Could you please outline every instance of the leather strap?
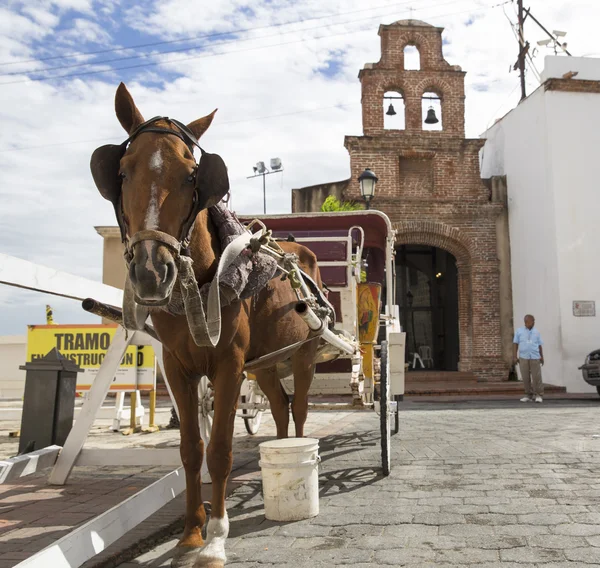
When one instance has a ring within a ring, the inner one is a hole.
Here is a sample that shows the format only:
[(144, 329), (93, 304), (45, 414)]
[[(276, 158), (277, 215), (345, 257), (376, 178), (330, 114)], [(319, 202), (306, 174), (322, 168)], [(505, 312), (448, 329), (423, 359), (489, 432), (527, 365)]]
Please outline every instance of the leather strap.
[(220, 257), (216, 273), (210, 285), (207, 302), (207, 330), (212, 346), (216, 346), (220, 338), (221, 330), (220, 278), (222, 274), (242, 252), (249, 244), (254, 235), (248, 232), (244, 232), (233, 240), (225, 249)]
[(169, 247), (177, 254), (179, 254), (181, 247), (180, 241), (176, 238), (164, 232), (156, 230), (142, 230), (133, 235), (133, 236), (129, 241), (129, 248), (132, 249), (138, 243), (145, 240), (150, 240), (159, 242)]

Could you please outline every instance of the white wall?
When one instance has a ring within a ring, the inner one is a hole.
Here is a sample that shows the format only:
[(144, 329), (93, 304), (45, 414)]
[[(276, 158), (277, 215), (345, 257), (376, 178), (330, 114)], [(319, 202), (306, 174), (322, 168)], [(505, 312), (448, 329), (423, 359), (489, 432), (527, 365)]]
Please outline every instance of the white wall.
[(564, 383), (570, 391), (581, 390), (583, 381), (577, 367), (581, 365), (589, 352), (600, 347), (600, 313), (595, 317), (574, 317), (572, 307), (573, 301), (593, 300), (600, 310), (600, 254), (599, 247), (600, 193), (598, 185), (600, 178), (600, 160), (597, 152), (600, 147), (600, 95), (588, 93), (573, 93), (550, 91), (545, 93), (548, 122), (548, 142), (551, 156), (549, 171), (554, 183), (554, 197), (556, 204), (556, 233), (558, 261), (560, 268), (559, 277)]
[(507, 175), (507, 182), (514, 325), (520, 327), (526, 314), (531, 313), (536, 317), (536, 325), (544, 339), (546, 364), (543, 373), (545, 382), (562, 385), (562, 359), (558, 270), (554, 220), (554, 205), (547, 165), (548, 160), (546, 143), (547, 133), (543, 90), (538, 90), (491, 128), (483, 136), (488, 140), (483, 150), (482, 177), (486, 178), (495, 175)]
[(25, 371), (19, 370), (19, 366), (24, 365), (26, 361), (27, 351), (27, 337), (24, 335), (20, 336), (0, 336), (0, 398), (22, 398), (24, 392), (25, 378)]
[(576, 80), (600, 80), (600, 60), (596, 58), (557, 56), (546, 56), (544, 59), (544, 69), (541, 75), (542, 83), (550, 78), (562, 78), (564, 74), (573, 71), (577, 71)]
[[(533, 313), (545, 343), (546, 364), (543, 371), (545, 382), (565, 386), (569, 392), (594, 392), (595, 388), (584, 382), (578, 367), (591, 350), (600, 348), (600, 317), (584, 318), (572, 316), (572, 302), (579, 300), (600, 300), (600, 263), (598, 259), (598, 232), (600, 160), (596, 154), (600, 145), (600, 94), (546, 91), (541, 87), (482, 135), (487, 141), (482, 151), (482, 178), (498, 175), (507, 175), (513, 302), (515, 326), (522, 325), (523, 314)], [(549, 57), (551, 64), (545, 75), (561, 77), (564, 72), (577, 69), (576, 58)], [(600, 60), (585, 60), (580, 75), (600, 78)]]

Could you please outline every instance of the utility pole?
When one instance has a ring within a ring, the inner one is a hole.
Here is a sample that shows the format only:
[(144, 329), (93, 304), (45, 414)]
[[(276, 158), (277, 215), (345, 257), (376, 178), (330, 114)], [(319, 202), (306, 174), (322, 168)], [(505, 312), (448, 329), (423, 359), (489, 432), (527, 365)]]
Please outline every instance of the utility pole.
[(518, 28), (519, 50), (519, 54), (517, 62), (520, 74), (521, 94), (521, 101), (526, 97), (525, 70), (525, 59), (528, 46), (526, 46), (524, 39), (524, 17), (523, 0), (518, 0)]

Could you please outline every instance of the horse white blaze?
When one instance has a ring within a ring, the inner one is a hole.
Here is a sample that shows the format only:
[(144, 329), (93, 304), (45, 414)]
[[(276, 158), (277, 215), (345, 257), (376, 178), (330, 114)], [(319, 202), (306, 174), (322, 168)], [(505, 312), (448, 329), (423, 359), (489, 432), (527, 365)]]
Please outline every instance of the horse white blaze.
[(149, 166), (151, 170), (158, 171), (158, 173), (161, 169), (163, 164), (163, 161), (160, 149), (157, 149), (152, 155), (150, 159)]
[(208, 523), (207, 530), (207, 536), (206, 541), (198, 556), (196, 564), (197, 568), (203, 566), (209, 561), (217, 561), (226, 562), (225, 545), (229, 530), (229, 524), (227, 512), (223, 518), (215, 518), (211, 517)]
[[(150, 190), (150, 198), (145, 218), (145, 230), (158, 230), (159, 213), (158, 206), (157, 187), (155, 182), (152, 182)], [(157, 282), (160, 278), (154, 267), (152, 255), (152, 247), (154, 242), (150, 240), (143, 241), (143, 245), (146, 249), (147, 254), (146, 265), (147, 270), (156, 274)], [(153, 154), (151, 161), (151, 168), (154, 157), (158, 155), (161, 165), (162, 163), (159, 150)]]

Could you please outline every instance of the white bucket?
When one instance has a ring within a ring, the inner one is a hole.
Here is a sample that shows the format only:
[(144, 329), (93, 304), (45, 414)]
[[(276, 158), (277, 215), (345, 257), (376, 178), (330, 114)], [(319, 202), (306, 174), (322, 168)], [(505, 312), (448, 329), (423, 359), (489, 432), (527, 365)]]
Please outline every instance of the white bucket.
[(294, 521), (310, 518), (318, 515), (319, 511), (318, 466), (320, 459), (318, 455), (318, 440), (311, 438), (289, 438), (264, 442), (259, 445), (261, 458), (259, 462), (262, 472), (263, 492), (266, 518), (275, 521)]

